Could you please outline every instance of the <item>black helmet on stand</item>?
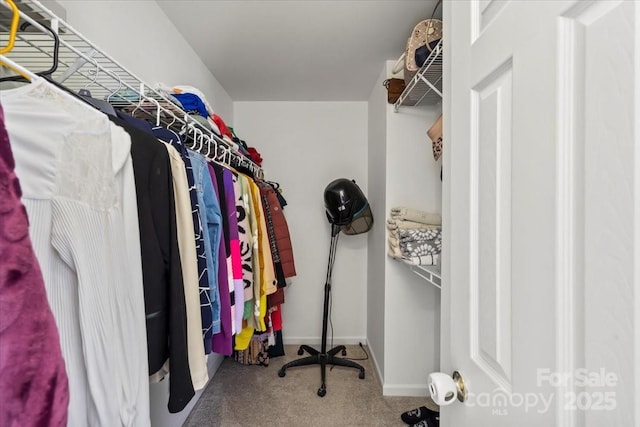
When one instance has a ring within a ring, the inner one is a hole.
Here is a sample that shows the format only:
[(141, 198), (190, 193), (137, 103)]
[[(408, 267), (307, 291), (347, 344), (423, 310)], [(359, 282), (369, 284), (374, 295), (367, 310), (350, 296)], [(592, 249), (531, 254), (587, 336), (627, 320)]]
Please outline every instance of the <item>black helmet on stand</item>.
[(352, 235), (364, 233), (370, 230), (373, 224), (373, 218), (371, 210), (367, 200), (364, 194), (357, 184), (352, 180), (342, 178), (332, 181), (326, 188), (324, 194), (325, 209), (329, 222), (338, 228), (338, 233), (341, 229), (345, 234)]

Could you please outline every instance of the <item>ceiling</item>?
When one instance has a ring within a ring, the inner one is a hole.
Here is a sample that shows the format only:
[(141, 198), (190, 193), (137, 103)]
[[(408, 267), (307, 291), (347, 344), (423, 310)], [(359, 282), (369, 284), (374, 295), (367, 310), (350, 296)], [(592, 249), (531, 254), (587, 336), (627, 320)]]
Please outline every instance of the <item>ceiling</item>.
[[(341, 0), (336, 1), (316, 0), (257, 0), (169, 1), (157, 0), (160, 6), (229, 94), (234, 101), (358, 101), (367, 100), (386, 60), (398, 58), (413, 27), (418, 22), (431, 16), (436, 0)], [(439, 9), (435, 16), (442, 15)]]

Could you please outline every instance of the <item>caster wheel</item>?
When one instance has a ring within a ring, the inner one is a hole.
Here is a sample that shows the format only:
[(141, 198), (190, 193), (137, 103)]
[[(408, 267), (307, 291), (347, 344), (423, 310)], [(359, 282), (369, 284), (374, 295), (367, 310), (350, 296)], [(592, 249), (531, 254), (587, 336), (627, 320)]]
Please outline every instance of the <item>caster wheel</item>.
[(301, 356), (304, 354), (304, 350), (301, 348), (299, 348), (297, 352), (298, 355)]
[(281, 377), (285, 377), (286, 375), (286, 374), (285, 370), (280, 369), (278, 372), (278, 376)]
[(359, 375), (359, 379), (365, 379), (365, 371), (363, 370), (364, 371), (360, 371)]
[(317, 394), (320, 397), (324, 397), (326, 394), (326, 388), (321, 387), (321, 388), (318, 389)]
[(342, 356), (347, 356), (347, 352), (346, 349), (343, 349), (341, 353)]

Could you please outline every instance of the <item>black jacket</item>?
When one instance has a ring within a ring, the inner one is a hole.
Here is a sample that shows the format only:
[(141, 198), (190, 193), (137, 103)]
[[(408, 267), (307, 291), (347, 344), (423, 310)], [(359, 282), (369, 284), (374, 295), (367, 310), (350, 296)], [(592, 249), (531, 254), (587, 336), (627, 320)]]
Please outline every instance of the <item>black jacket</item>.
[(173, 413), (181, 411), (194, 395), (194, 391), (188, 363), (186, 309), (181, 265), (177, 239), (175, 206), (170, 161), (165, 147), (153, 136), (128, 123), (132, 119), (121, 116), (128, 121), (117, 118), (111, 119), (128, 132), (132, 140), (131, 151), (137, 198), (144, 288), (149, 368), (150, 374), (158, 372), (169, 357), (170, 381), (170, 394), (168, 406), (169, 411)]

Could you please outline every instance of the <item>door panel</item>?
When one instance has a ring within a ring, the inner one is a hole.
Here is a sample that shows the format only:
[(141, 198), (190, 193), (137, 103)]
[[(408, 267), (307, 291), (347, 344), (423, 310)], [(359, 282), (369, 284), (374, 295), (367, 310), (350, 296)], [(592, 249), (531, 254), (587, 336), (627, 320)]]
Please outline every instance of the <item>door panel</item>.
[(640, 421), (639, 387), (640, 323), (640, 112), (638, 20), (640, 5), (633, 1), (475, 1), (445, 1), (444, 129), (445, 133), (443, 219), (442, 368), (444, 372), (461, 371), (469, 392), (468, 402), (442, 408), (442, 426), (636, 426)]
[[(584, 367), (590, 372), (605, 368), (617, 376), (615, 392), (616, 409), (609, 411), (575, 411), (572, 404), (565, 408), (565, 417), (576, 425), (634, 425), (633, 375), (634, 339), (634, 256), (638, 257), (632, 230), (637, 227), (638, 216), (634, 209), (634, 168), (638, 167), (634, 154), (634, 100), (631, 90), (634, 78), (634, 10), (632, 2), (608, 1), (578, 5), (568, 10), (561, 21), (560, 34), (563, 39), (560, 69), (567, 80), (575, 82), (564, 95), (566, 108), (561, 112), (561, 125), (569, 129), (560, 141), (569, 155), (566, 163), (559, 166), (572, 171), (572, 182), (562, 184), (569, 190), (574, 206), (569, 218), (570, 237), (573, 262), (569, 270), (574, 280), (564, 284), (572, 290), (573, 298), (566, 304), (575, 310), (568, 334), (574, 333), (574, 348), (567, 351), (574, 356), (564, 363), (571, 368)], [(575, 387), (571, 392), (581, 395), (593, 396), (592, 387)]]
[(478, 201), (471, 204), (472, 238), (471, 293), (471, 350), (472, 358), (494, 382), (507, 390), (511, 389), (511, 274), (510, 270), (511, 248), (511, 147), (512, 123), (511, 118), (512, 72), (511, 61), (500, 66), (472, 90), (471, 99), (472, 128), (471, 141), (471, 166), (472, 180), (478, 184), (472, 188), (471, 198)]

